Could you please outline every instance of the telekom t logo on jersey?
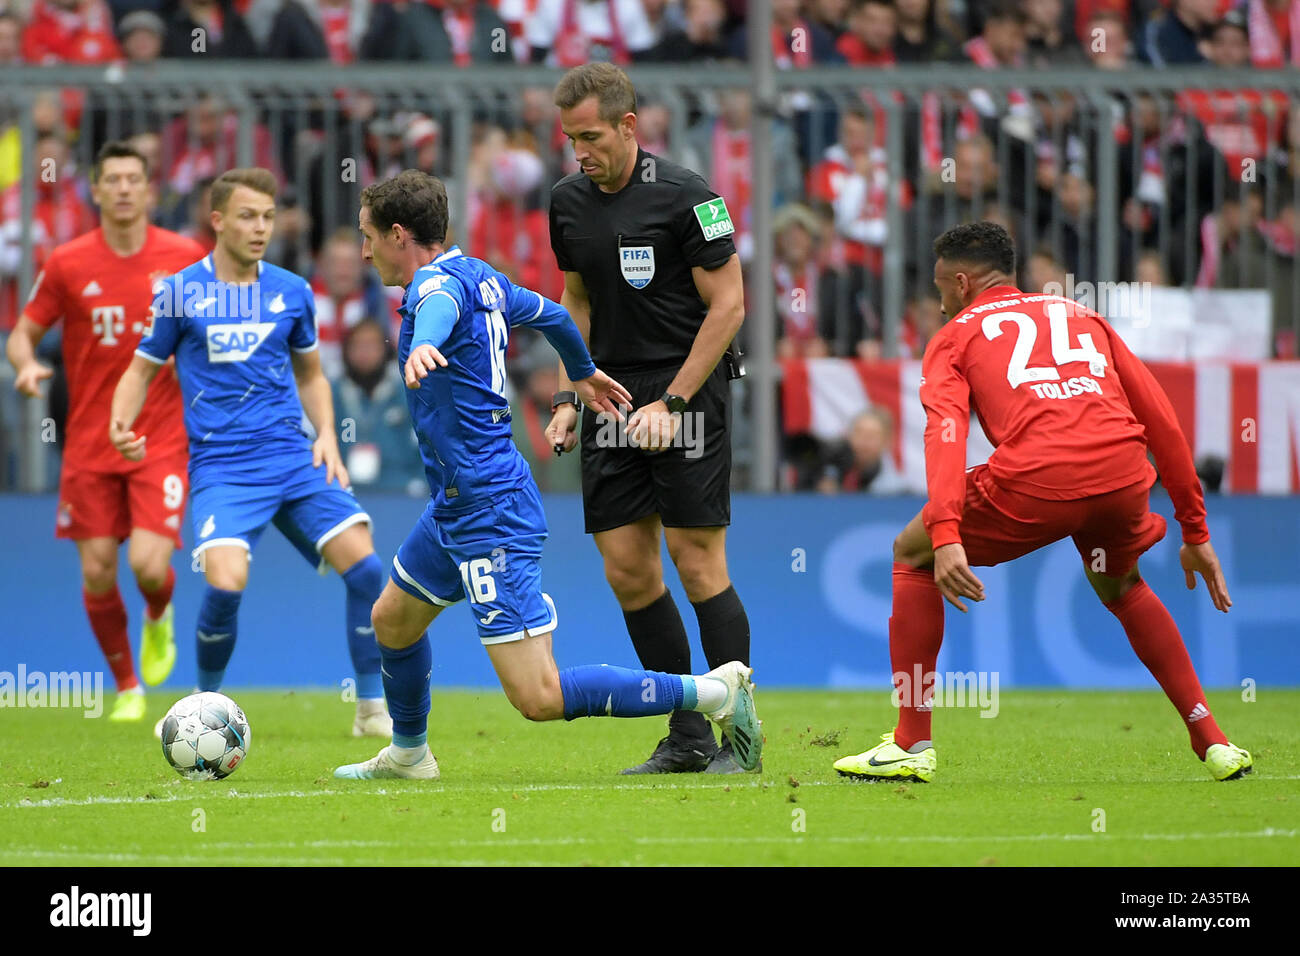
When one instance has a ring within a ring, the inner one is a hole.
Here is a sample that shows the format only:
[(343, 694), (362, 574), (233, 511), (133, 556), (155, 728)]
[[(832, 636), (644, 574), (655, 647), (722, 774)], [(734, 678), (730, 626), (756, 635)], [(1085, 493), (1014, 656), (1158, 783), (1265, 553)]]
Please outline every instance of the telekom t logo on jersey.
[(94, 335), (99, 337), (102, 345), (111, 346), (118, 344), (118, 336), (123, 334), (125, 327), (125, 310), (123, 306), (97, 306), (92, 309), (92, 330)]

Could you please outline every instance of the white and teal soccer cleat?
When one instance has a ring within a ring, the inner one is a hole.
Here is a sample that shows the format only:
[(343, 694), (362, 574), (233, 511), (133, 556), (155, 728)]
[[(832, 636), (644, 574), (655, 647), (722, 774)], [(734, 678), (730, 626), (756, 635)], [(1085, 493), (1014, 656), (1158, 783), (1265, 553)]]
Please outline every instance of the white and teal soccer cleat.
[(763, 742), (761, 721), (757, 717), (753, 699), (754, 686), (751, 680), (752, 669), (738, 661), (731, 661), (702, 675), (723, 682), (729, 691), (723, 705), (706, 716), (718, 725), (732, 745), (735, 757), (741, 768), (746, 771), (752, 771), (760, 767)]
[(863, 753), (841, 758), (834, 763), (834, 767), (841, 775), (861, 780), (875, 781), (890, 780), (913, 780), (919, 782), (929, 782), (935, 773), (937, 762), (934, 746), (930, 746), (915, 754), (907, 752), (894, 743), (894, 735), (891, 731), (882, 735), (882, 743)]
[(1211, 744), (1206, 753), (1205, 762), (1215, 780), (1222, 781), (1237, 779), (1253, 771), (1253, 761), (1250, 753), (1232, 744)]
[(393, 731), (392, 720), (388, 713), (383, 699), (372, 700), (358, 699), (352, 732), (352, 737), (375, 737), (391, 739)]
[(399, 764), (392, 759), (387, 745), (381, 750), (377, 756), (361, 763), (339, 766), (334, 772), (335, 778), (352, 779), (414, 779), (437, 780), (440, 775), (438, 764), (431, 751), (426, 748), (424, 758), (412, 765)]

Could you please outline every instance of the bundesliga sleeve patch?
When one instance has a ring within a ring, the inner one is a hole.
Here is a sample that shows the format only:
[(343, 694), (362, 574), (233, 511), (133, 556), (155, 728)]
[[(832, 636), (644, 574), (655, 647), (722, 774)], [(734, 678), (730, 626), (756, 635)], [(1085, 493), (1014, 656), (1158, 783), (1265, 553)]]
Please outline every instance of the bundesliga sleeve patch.
[(417, 289), (417, 299), (420, 299), (432, 292), (440, 290), (441, 286), (447, 281), (448, 277), (444, 275), (434, 275), (424, 280)]
[(710, 241), (734, 233), (734, 226), (724, 199), (720, 197), (694, 206), (693, 210), (706, 241)]

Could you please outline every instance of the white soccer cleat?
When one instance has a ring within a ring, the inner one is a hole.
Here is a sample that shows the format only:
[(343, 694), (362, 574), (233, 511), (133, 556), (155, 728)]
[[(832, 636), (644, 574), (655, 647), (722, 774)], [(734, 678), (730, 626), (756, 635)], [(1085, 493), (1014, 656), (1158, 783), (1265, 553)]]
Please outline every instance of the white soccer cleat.
[(374, 701), (358, 700), (352, 731), (352, 737), (375, 737), (391, 739), (393, 732), (392, 720), (386, 709), (385, 702), (381, 699)]
[(363, 780), (367, 779), (414, 779), (437, 780), (441, 774), (436, 759), (426, 746), (424, 758), (412, 765), (400, 764), (391, 759), (389, 752), (390, 748), (386, 745), (377, 756), (361, 763), (340, 766), (333, 772), (336, 778)]
[(737, 761), (743, 770), (752, 771), (760, 766), (763, 743), (761, 724), (756, 715), (753, 698), (752, 669), (738, 661), (731, 661), (702, 675), (723, 682), (728, 688), (727, 698), (721, 707), (706, 716), (719, 726), (731, 744)]

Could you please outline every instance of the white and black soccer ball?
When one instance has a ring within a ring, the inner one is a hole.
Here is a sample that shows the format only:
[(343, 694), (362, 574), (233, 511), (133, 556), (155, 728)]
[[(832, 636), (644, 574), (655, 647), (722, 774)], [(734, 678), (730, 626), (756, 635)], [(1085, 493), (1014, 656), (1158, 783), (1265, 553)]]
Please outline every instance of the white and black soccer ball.
[(224, 778), (235, 770), (248, 754), (251, 741), (249, 724), (241, 708), (230, 698), (216, 692), (199, 692), (184, 698), (175, 703), (164, 718), (161, 735), (162, 751), (168, 763), (181, 774), (191, 780), (207, 780)]

